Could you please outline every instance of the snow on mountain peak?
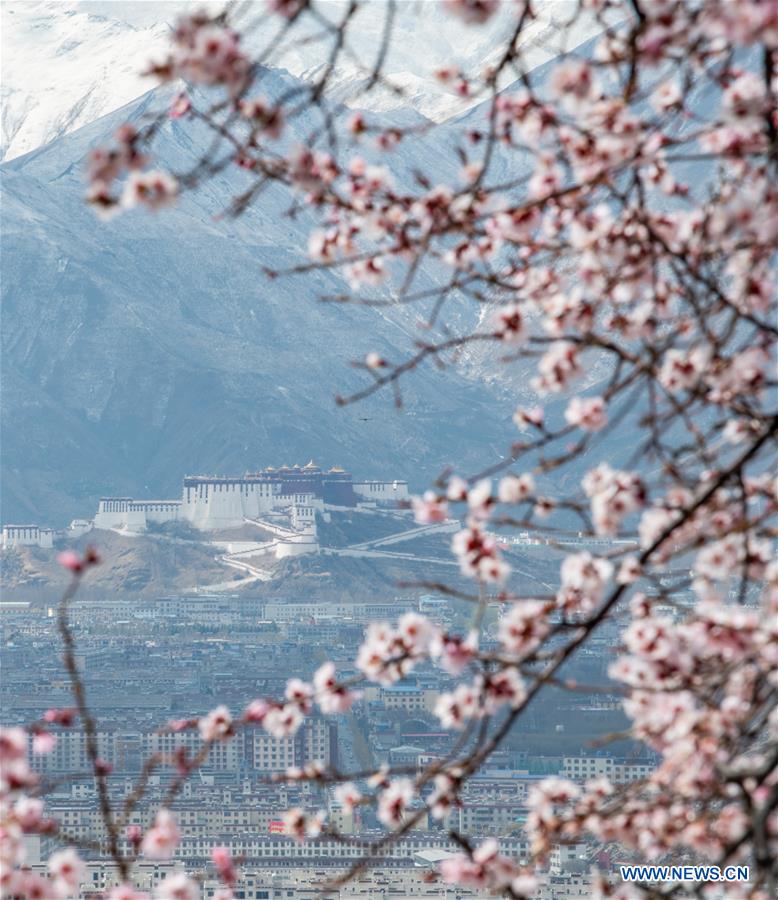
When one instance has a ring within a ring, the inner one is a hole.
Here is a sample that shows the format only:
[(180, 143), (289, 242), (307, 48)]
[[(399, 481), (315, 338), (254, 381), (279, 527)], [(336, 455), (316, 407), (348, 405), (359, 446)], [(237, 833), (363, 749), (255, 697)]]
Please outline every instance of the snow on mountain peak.
[[(128, 103), (153, 87), (152, 80), (139, 74), (146, 62), (165, 55), (170, 24), (193, 3), (182, 0), (12, 0), (2, 3), (2, 119), (0, 123), (0, 158), (9, 159), (25, 154)], [(438, 122), (464, 111), (469, 105), (434, 81), (434, 72), (445, 66), (459, 66), (465, 71), (480, 71), (492, 60), (515, 12), (514, 0), (506, 0), (491, 21), (481, 27), (467, 27), (440, 3), (416, 1), (397, 5), (395, 35), (386, 58), (384, 72), (404, 92), (402, 98), (387, 90), (376, 90), (356, 101), (360, 107), (380, 111), (406, 106)], [(370, 70), (382, 38), (384, 0), (373, 0), (360, 9), (349, 31), (348, 50), (332, 79), (332, 95), (345, 103)], [(542, 0), (534, 5), (539, 18), (528, 25), (525, 38), (531, 65), (539, 65), (558, 52), (555, 24), (568, 13), (575, 0)], [(312, 77), (326, 59), (327, 47), (298, 40), (282, 48), (272, 62), (299, 77)], [(332, 21), (338, 21), (347, 6), (345, 0), (330, 0), (320, 7)], [(583, 31), (573, 34), (573, 43), (580, 43), (592, 35)], [(208, 2), (207, 9), (220, 9), (218, 2)]]
[[(64, 3), (48, 0), (44, 2), (11, 2), (2, 4), (2, 119), (0, 123), (0, 154), (7, 159), (19, 156), (86, 124), (139, 96), (154, 85), (139, 74), (143, 62), (166, 44), (168, 27), (161, 15), (165, 4)], [(155, 20), (134, 24), (121, 17), (121, 7), (147, 7), (156, 6)]]

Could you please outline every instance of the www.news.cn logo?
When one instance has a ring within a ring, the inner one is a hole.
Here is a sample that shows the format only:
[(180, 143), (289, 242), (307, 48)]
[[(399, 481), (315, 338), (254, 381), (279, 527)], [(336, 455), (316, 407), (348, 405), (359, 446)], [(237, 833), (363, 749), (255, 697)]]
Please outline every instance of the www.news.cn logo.
[(689, 866), (620, 866), (622, 880), (628, 882), (747, 882), (749, 878), (749, 866), (729, 866), (722, 869), (717, 866)]

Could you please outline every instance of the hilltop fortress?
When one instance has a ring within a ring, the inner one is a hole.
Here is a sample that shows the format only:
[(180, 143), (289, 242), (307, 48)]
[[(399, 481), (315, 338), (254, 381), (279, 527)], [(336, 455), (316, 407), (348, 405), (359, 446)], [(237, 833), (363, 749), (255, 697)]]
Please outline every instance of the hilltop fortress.
[[(184, 477), (181, 499), (136, 499), (129, 497), (101, 497), (93, 520), (76, 519), (60, 537), (80, 537), (93, 529), (112, 530), (126, 535), (141, 534), (152, 527), (181, 521), (209, 535), (206, 540), (228, 553), (222, 558), (230, 564), (238, 565), (231, 557), (270, 553), (278, 557), (319, 552), (316, 522), (317, 514), (329, 522), (331, 510), (398, 508), (409, 498), (407, 481), (397, 480), (355, 480), (350, 473), (339, 467), (323, 470), (312, 461), (304, 466), (286, 466), (238, 475), (192, 475)], [(54, 536), (53, 530), (32, 525), (3, 527), (2, 544), (5, 548), (23, 545), (52, 548)], [(241, 528), (246, 525), (261, 528), (265, 534), (261, 539), (248, 540), (218, 533)]]
[(338, 467), (326, 471), (311, 462), (304, 466), (269, 467), (261, 471), (237, 475), (194, 475), (184, 477), (181, 500), (140, 500), (124, 497), (105, 497), (100, 499), (93, 527), (131, 531), (144, 531), (149, 523), (184, 521), (201, 530), (208, 531), (236, 528), (265, 516), (284, 513), (290, 518), (292, 527), (296, 529), (314, 521), (316, 511), (324, 512), (326, 506), (352, 508), (358, 505), (395, 505), (409, 498), (406, 481), (354, 481), (351, 474)]
[(212, 532), (238, 528), (248, 523), (257, 525), (274, 535), (273, 550), (278, 557), (319, 551), (316, 533), (316, 513), (329, 519), (328, 509), (387, 506), (396, 506), (409, 498), (407, 482), (374, 480), (355, 481), (350, 473), (339, 467), (323, 470), (312, 461), (304, 466), (286, 466), (238, 475), (193, 475), (184, 477), (181, 499), (141, 500), (125, 497), (102, 497), (92, 524), (94, 528), (133, 533), (145, 532), (149, 525), (179, 521), (186, 522), (201, 531)]

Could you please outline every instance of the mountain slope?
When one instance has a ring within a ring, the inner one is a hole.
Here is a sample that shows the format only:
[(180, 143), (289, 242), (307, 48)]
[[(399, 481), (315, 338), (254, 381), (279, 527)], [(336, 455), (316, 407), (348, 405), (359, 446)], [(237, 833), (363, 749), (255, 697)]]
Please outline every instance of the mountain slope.
[[(101, 225), (83, 202), (82, 165), (85, 152), (125, 119), (139, 116), (160, 98), (151, 96), (3, 167), (4, 256), (3, 299), (3, 521), (30, 519), (60, 525), (74, 515), (90, 515), (99, 495), (176, 496), (185, 471), (242, 471), (256, 466), (308, 460), (347, 465), (360, 474), (406, 477), (421, 486), (454, 459), (483, 463), (510, 439), (509, 408), (476, 382), (428, 367), (423, 378), (415, 378), (403, 413), (394, 412), (388, 393), (347, 408), (335, 408), (333, 394), (355, 388), (361, 380), (346, 363), (372, 349), (396, 359), (410, 346), (414, 312), (401, 310), (382, 316), (362, 307), (319, 304), (317, 296), (346, 289), (336, 272), (267, 281), (262, 265), (283, 266), (299, 261), (309, 221), (284, 217), (288, 198), (271, 187), (260, 203), (237, 221), (216, 220), (225, 198), (244, 174), (230, 170), (168, 212), (155, 217), (139, 211)], [(180, 168), (193, 160), (198, 137), (190, 124), (167, 123), (158, 145), (162, 164)], [(407, 165), (415, 165), (424, 145), (408, 149)]]

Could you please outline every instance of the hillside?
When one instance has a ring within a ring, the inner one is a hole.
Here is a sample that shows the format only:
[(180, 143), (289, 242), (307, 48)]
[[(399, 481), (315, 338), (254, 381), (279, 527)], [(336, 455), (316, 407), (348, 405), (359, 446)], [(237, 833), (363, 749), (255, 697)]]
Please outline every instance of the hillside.
[[(89, 574), (85, 582), (85, 589), (111, 593), (135, 594), (145, 596), (186, 591), (196, 585), (221, 582), (231, 578), (234, 573), (217, 562), (212, 548), (199, 542), (170, 540), (159, 536), (126, 537), (107, 530), (88, 535), (99, 550), (103, 562)], [(0, 570), (6, 594), (20, 598), (31, 593), (50, 600), (67, 582), (67, 575), (57, 563), (56, 552), (32, 547), (19, 547), (0, 551)], [(80, 550), (88, 541), (85, 537), (74, 544)]]
[[(510, 405), (498, 402), (492, 389), (474, 380), (425, 366), (423, 378), (413, 378), (403, 413), (396, 412), (388, 393), (355, 406), (336, 408), (333, 395), (355, 389), (362, 381), (347, 363), (371, 350), (398, 359), (412, 344), (416, 313), (402, 309), (380, 316), (365, 307), (320, 304), (318, 296), (347, 289), (339, 274), (323, 272), (300, 279), (265, 279), (261, 267), (290, 265), (299, 261), (311, 222), (304, 216), (288, 220), (286, 194), (269, 188), (259, 204), (238, 221), (215, 220), (225, 197), (242, 184), (240, 171), (221, 176), (164, 215), (128, 214), (106, 225), (98, 222), (83, 201), (82, 167), (86, 153), (127, 118), (136, 119), (162, 100), (151, 93), (134, 105), (2, 166), (4, 233), (2, 396), (4, 521), (31, 520), (61, 526), (75, 516), (91, 516), (99, 495), (177, 496), (184, 472), (238, 471), (316, 456), (368, 476), (404, 477), (422, 486), (455, 457), (475, 462), (511, 438)], [(161, 164), (180, 169), (192, 162), (197, 129), (169, 122), (160, 140)], [(413, 167), (429, 149), (412, 146), (397, 167)], [(290, 77), (279, 75), (279, 91)], [(497, 423), (487, 434), (482, 422)]]
[[(453, 525), (420, 528), (407, 516), (346, 513), (335, 512), (330, 523), (319, 522), (320, 554), (278, 560), (270, 552), (224, 558), (247, 541), (262, 542), (271, 536), (254, 526), (204, 535), (179, 524), (142, 535), (131, 536), (98, 529), (66, 545), (81, 551), (90, 543), (98, 549), (102, 563), (89, 573), (83, 588), (86, 593), (149, 597), (198, 591), (239, 592), (262, 598), (283, 598), (291, 600), (333, 600), (392, 594), (400, 583), (442, 581), (469, 589), (473, 586), (461, 578), (450, 547)], [(50, 603), (68, 581), (57, 561), (57, 554), (67, 543), (63, 541), (51, 551), (26, 546), (0, 551), (0, 572), (7, 596), (18, 599), (34, 597)], [(558, 563), (556, 553), (548, 548), (509, 548), (505, 552), (516, 573), (515, 587), (528, 592), (544, 591), (556, 582)], [(228, 558), (243, 560), (250, 566), (245, 570), (229, 565)]]

